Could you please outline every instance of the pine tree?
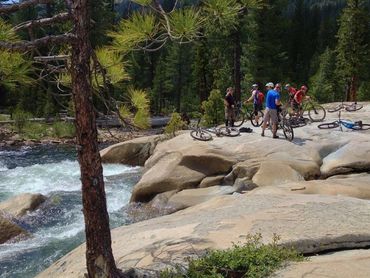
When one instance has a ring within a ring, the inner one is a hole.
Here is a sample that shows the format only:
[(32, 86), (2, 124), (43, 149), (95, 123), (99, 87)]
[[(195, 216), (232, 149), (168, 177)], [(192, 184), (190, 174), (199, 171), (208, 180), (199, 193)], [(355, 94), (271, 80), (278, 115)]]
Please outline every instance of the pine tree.
[(327, 48), (324, 53), (320, 56), (319, 61), (319, 68), (317, 72), (311, 79), (311, 94), (315, 96), (318, 101), (323, 102), (332, 102), (339, 98), (338, 94), (340, 94), (336, 88), (335, 67), (335, 55), (334, 51), (329, 48)]
[(369, 36), (368, 32), (369, 20), (369, 14), (365, 8), (365, 1), (361, 0), (348, 0), (346, 8), (344, 9), (339, 21), (340, 26), (337, 34), (338, 42), (336, 49), (337, 57), (337, 73), (340, 78), (340, 82), (346, 88), (346, 101), (356, 101), (357, 95), (358, 85), (367, 69), (369, 62), (368, 40)]

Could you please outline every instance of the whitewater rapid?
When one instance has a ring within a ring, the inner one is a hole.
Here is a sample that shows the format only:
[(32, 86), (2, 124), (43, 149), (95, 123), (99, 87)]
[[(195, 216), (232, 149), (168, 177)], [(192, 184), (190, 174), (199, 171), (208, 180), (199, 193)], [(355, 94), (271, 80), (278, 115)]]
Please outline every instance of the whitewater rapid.
[[(79, 166), (75, 159), (73, 150), (45, 150), (27, 148), (16, 150), (0, 150), (0, 202), (17, 195), (24, 193), (40, 193), (48, 197), (46, 204), (40, 209), (24, 217), (21, 222), (32, 234), (32, 238), (16, 243), (9, 243), (0, 245), (0, 277), (33, 277), (53, 262), (77, 246), (84, 241), (84, 222), (81, 201), (81, 188)], [(106, 187), (107, 206), (110, 217), (111, 227), (115, 227), (126, 223), (125, 215), (121, 210), (129, 201), (133, 185), (137, 182), (141, 174), (141, 167), (133, 167), (117, 164), (102, 165)]]

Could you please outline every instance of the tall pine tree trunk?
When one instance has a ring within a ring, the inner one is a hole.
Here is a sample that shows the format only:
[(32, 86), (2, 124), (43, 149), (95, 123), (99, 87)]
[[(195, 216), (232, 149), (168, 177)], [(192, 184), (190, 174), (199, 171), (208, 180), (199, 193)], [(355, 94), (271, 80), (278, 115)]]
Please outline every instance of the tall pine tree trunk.
[(111, 238), (109, 224), (109, 218), (107, 210), (101, 160), (98, 147), (97, 138), (97, 132), (95, 116), (93, 109), (92, 94), (90, 61), (92, 48), (90, 44), (89, 31), (91, 25), (89, 13), (89, 0), (77, 0), (73, 2), (73, 19), (75, 26), (75, 34), (77, 38), (75, 43), (72, 47), (71, 70), (73, 98), (76, 114), (76, 125), (78, 158), (80, 166), (82, 187), (82, 192), (83, 210), (85, 222), (86, 244), (86, 254), (88, 277), (119, 277), (119, 272), (116, 267), (111, 248)]
[(235, 99), (240, 102), (241, 98), (241, 52), (242, 52), (240, 36), (240, 29), (238, 28), (234, 34), (234, 71), (233, 69), (234, 77), (234, 87), (235, 85), (234, 91)]
[(356, 76), (352, 76), (350, 83), (349, 94), (349, 101), (354, 102), (357, 100), (357, 82), (358, 78)]

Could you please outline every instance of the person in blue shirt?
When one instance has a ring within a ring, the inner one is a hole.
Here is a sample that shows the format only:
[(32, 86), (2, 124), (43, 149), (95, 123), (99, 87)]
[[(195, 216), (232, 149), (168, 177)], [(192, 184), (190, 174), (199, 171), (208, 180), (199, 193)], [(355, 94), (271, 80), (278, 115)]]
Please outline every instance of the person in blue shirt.
[(273, 138), (279, 138), (276, 133), (277, 133), (278, 115), (277, 109), (281, 104), (280, 99), (280, 95), (278, 91), (273, 89), (275, 85), (271, 82), (270, 82), (266, 84), (267, 93), (266, 98), (266, 107), (263, 125), (262, 126), (262, 131), (261, 136), (265, 136), (265, 131), (268, 122), (271, 124), (272, 128)]

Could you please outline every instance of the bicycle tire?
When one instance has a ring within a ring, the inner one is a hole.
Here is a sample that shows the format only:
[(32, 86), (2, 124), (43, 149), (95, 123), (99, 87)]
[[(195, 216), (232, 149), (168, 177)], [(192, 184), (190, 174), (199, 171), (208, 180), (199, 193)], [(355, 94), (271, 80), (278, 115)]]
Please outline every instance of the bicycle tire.
[(308, 110), (308, 115), (312, 122), (320, 122), (324, 120), (326, 116), (326, 111), (324, 107), (320, 105), (313, 105), (312, 108)]
[(363, 105), (354, 103), (354, 104), (347, 106), (345, 108), (346, 111), (351, 112), (357, 111), (363, 108)]
[(281, 122), (281, 127), (283, 130), (283, 131), (285, 137), (288, 141), (292, 141), (294, 138), (294, 131), (292, 127), (287, 121), (288, 120), (283, 120), (282, 124)]
[(370, 124), (362, 124), (361, 130), (369, 130), (370, 128)]
[(337, 122), (330, 122), (332, 123), (327, 123), (319, 124), (318, 127), (320, 129), (332, 129), (338, 127), (339, 127), (339, 123)]
[(350, 128), (357, 131), (365, 130), (369, 130), (370, 128), (370, 124), (361, 124), (361, 125), (357, 123), (354, 123), (356, 124), (352, 127)]
[(212, 135), (208, 132), (203, 130), (192, 130), (190, 133), (191, 137), (197, 140), (204, 141), (210, 141), (212, 139)]
[(302, 118), (292, 117), (287, 120), (292, 128), (297, 128), (302, 127), (307, 125), (307, 123), (308, 119), (306, 118)]
[(327, 111), (331, 113), (336, 112), (343, 108), (343, 105), (338, 105), (334, 107), (332, 107), (327, 109)]
[(239, 114), (235, 116), (234, 126), (236, 127), (240, 127), (245, 121), (245, 117), (244, 113), (240, 112)]
[(260, 127), (262, 125), (263, 121), (264, 115), (263, 111), (259, 111), (257, 112), (259, 117), (258, 116), (258, 120), (256, 120), (256, 116), (252, 111), (250, 122), (251, 120), (251, 124), (255, 127)]
[(221, 127), (220, 129), (220, 133), (224, 136), (231, 137), (235, 137), (240, 135), (240, 133), (239, 129), (238, 129), (231, 127)]

